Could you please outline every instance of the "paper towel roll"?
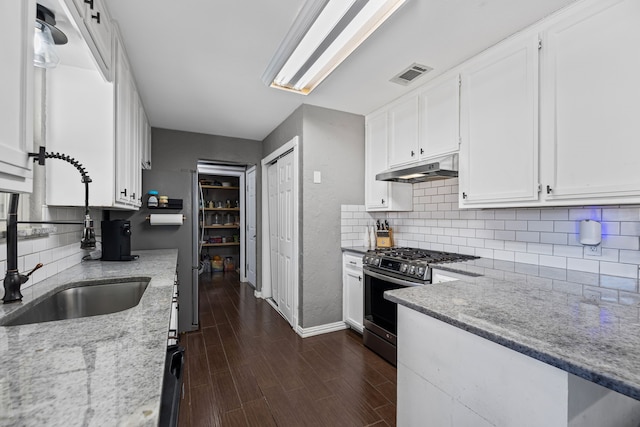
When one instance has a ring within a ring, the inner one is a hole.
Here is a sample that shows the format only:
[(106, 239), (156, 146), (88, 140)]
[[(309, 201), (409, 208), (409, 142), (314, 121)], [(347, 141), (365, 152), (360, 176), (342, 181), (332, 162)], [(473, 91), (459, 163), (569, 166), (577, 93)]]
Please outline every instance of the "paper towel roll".
[(183, 214), (151, 214), (149, 217), (150, 225), (183, 225)]

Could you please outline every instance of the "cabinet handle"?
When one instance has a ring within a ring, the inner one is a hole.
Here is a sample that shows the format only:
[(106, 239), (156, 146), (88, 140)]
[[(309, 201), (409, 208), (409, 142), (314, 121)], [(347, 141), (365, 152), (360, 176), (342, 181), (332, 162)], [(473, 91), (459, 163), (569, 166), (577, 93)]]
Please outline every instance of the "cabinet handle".
[(354, 261), (349, 261), (349, 263), (354, 265), (357, 263)]
[(94, 0), (84, 0), (84, 3), (88, 4), (91, 10), (95, 9), (94, 8)]
[(552, 188), (548, 185), (546, 187), (546, 193), (549, 194), (552, 192)]
[(424, 152), (423, 148), (420, 148), (420, 154), (424, 154)]
[(132, 193), (130, 197), (131, 199), (135, 199), (136, 198), (135, 193)]
[(362, 281), (362, 277), (360, 276), (358, 277), (360, 282)]
[(464, 191), (462, 194), (462, 198), (465, 199), (467, 198), (467, 195)]
[(385, 204), (385, 200), (383, 199), (381, 199), (381, 204), (384, 205)]
[(91, 15), (91, 18), (96, 20), (97, 23), (100, 24), (100, 12), (96, 12), (96, 15)]
[(414, 151), (412, 149), (411, 151), (411, 157), (414, 157), (415, 155)]
[(127, 197), (127, 190), (125, 187), (124, 191), (122, 191), (119, 193), (125, 197)]

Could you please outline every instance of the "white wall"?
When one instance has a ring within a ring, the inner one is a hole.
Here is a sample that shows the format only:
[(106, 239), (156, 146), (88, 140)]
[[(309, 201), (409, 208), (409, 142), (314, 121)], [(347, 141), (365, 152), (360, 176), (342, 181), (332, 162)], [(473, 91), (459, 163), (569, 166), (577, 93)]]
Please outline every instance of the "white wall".
[[(395, 245), (469, 254), (507, 263), (512, 262), (532, 266), (531, 271), (553, 282), (553, 286), (575, 294), (588, 294), (606, 300), (634, 303), (640, 301), (638, 285), (640, 257), (640, 206), (602, 206), (506, 209), (458, 209), (458, 179), (451, 179), (424, 183), (414, 184), (414, 212), (392, 212), (384, 214), (394, 229)], [(342, 206), (342, 246), (362, 246), (364, 225), (372, 221), (362, 207)], [(584, 249), (578, 242), (579, 222), (585, 218), (603, 222), (602, 256), (585, 256)], [(566, 269), (577, 272), (567, 275)], [(360, 208), (363, 212), (353, 213)]]

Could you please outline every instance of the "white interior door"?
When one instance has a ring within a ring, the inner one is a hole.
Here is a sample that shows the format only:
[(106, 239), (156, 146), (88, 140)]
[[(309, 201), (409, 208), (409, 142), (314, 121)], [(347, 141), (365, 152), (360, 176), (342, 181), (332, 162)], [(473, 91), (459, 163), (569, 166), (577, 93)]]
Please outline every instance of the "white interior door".
[(278, 228), (278, 275), (279, 299), (276, 300), (281, 311), (284, 317), (293, 325), (294, 287), (295, 285), (293, 277), (293, 259), (294, 255), (293, 244), (293, 239), (294, 233), (293, 226), (294, 222), (293, 213), (293, 184), (294, 178), (293, 169), (293, 151), (279, 159), (277, 163), (278, 177), (278, 187), (277, 191), (278, 203), (278, 212), (277, 216)]
[(269, 237), (270, 263), (272, 298), (276, 305), (279, 301), (278, 261), (278, 205), (277, 201), (278, 195), (278, 181), (277, 177), (278, 167), (277, 162), (268, 166), (268, 185), (269, 229)]
[(247, 221), (246, 228), (247, 232), (246, 239), (246, 268), (247, 280), (251, 285), (256, 286), (256, 266), (257, 254), (256, 250), (257, 246), (256, 213), (256, 167), (254, 166), (247, 171), (246, 178), (246, 213)]

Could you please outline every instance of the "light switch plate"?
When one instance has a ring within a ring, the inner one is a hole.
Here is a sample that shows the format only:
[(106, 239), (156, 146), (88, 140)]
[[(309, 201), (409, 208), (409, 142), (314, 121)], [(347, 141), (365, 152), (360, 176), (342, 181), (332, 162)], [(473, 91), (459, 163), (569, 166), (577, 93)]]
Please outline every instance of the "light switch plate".
[(319, 171), (314, 171), (313, 180), (313, 182), (317, 184), (321, 183), (321, 172)]

